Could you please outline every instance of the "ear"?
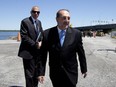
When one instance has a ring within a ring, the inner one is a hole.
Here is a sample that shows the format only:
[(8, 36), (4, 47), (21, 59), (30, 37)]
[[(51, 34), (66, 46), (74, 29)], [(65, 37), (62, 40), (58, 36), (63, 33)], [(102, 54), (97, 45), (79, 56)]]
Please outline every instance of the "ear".
[(32, 14), (32, 11), (30, 11), (30, 14)]

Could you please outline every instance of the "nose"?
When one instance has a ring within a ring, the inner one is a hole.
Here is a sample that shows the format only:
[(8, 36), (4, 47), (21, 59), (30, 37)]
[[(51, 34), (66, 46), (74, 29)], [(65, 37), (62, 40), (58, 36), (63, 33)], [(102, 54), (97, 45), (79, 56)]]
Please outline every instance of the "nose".
[(70, 21), (70, 17), (66, 17), (65, 20), (66, 21)]

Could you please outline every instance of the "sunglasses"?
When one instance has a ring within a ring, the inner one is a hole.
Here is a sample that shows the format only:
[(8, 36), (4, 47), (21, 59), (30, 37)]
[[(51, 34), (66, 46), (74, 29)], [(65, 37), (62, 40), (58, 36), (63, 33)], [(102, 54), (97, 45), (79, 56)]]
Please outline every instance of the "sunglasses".
[(34, 13), (40, 14), (40, 11), (32, 11), (32, 13), (33, 13), (36, 14)]

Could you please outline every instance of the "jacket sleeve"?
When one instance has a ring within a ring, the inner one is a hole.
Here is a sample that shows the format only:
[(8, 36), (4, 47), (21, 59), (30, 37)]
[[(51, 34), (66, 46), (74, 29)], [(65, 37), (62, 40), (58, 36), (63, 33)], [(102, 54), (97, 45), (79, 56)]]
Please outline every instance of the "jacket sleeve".
[(29, 35), (29, 30), (28, 29), (29, 27), (26, 21), (23, 20), (21, 23), (20, 30), (21, 38), (23, 42), (30, 45), (31, 46), (35, 46), (35, 41), (30, 38)]
[(41, 64), (39, 70), (39, 76), (44, 76), (45, 74), (46, 66), (47, 58), (48, 44), (46, 39), (46, 35), (44, 31), (42, 42), (41, 53)]
[(78, 35), (78, 41), (77, 50), (79, 58), (80, 66), (82, 74), (83, 73), (87, 72), (87, 66), (85, 52), (83, 46), (82, 39), (82, 35), (80, 31), (77, 35)]

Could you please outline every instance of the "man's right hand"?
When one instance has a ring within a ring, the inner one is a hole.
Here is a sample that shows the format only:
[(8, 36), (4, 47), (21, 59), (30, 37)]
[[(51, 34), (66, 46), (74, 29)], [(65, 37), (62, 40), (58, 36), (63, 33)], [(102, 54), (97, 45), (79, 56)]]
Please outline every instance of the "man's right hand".
[(44, 76), (38, 76), (38, 80), (42, 85), (44, 81)]
[(36, 42), (37, 49), (41, 49), (40, 48), (42, 44), (42, 41), (38, 41), (40, 42)]

